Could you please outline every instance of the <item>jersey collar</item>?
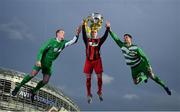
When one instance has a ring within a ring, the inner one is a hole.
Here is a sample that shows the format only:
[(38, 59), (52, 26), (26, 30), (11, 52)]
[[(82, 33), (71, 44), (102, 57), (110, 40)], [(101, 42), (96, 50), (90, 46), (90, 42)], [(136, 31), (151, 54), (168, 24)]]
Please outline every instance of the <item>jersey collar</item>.
[(56, 38), (56, 41), (60, 43), (62, 41), (64, 40), (58, 40), (60, 39)]

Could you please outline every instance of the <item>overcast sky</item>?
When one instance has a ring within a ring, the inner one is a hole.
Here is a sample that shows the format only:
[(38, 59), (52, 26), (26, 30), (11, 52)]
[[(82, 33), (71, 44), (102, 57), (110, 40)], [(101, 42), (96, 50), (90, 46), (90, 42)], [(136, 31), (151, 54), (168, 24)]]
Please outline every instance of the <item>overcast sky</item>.
[[(105, 21), (108, 20), (111, 22), (111, 29), (122, 39), (123, 33), (130, 33), (133, 37), (133, 42), (142, 48), (150, 60), (153, 69), (156, 75), (166, 82), (166, 83), (172, 91), (172, 96), (168, 96), (164, 90), (157, 84), (150, 79), (147, 84), (134, 85), (131, 76), (131, 72), (129, 68), (126, 64), (123, 56), (119, 48), (111, 38), (110, 35), (101, 48), (101, 52), (104, 70), (103, 78), (104, 82), (103, 89), (104, 102), (100, 103), (96, 94), (97, 90), (96, 78), (94, 74), (92, 83), (93, 103), (89, 105), (86, 98), (85, 77), (83, 70), (85, 59), (85, 50), (81, 34), (78, 43), (65, 49), (54, 63), (53, 66), (53, 73), (49, 83), (64, 91), (64, 93), (73, 99), (82, 110), (180, 110), (180, 63), (179, 59), (180, 57), (179, 46), (178, 46), (180, 39), (180, 0), (0, 0), (0, 67), (9, 68), (19, 71), (29, 73), (31, 70), (35, 62), (37, 53), (43, 42), (55, 36), (55, 31), (59, 28), (63, 28), (65, 31), (65, 38), (69, 40), (72, 39), (75, 34), (75, 29), (81, 22), (84, 17), (86, 17), (93, 12), (98, 12), (102, 14)], [(104, 25), (98, 35), (102, 36), (105, 30)], [(42, 74), (40, 73), (37, 78), (42, 78)]]

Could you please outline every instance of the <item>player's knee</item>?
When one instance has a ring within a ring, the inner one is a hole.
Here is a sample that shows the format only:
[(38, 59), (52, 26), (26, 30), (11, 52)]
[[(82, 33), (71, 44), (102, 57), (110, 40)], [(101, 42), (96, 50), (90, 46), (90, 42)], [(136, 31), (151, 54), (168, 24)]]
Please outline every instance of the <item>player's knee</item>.
[(97, 77), (98, 79), (102, 79), (102, 74), (97, 74)]
[(91, 81), (91, 80), (90, 76), (89, 78), (86, 78), (87, 83), (88, 82)]
[(137, 80), (136, 83), (134, 80), (134, 84), (137, 85), (138, 84)]
[(86, 85), (89, 86), (91, 85), (91, 78), (87, 78), (86, 81)]
[(47, 79), (48, 80), (43, 80), (43, 83), (46, 84), (50, 81)]
[(134, 84), (137, 85), (139, 83), (137, 79), (133, 79)]
[(33, 77), (37, 75), (38, 71), (33, 70), (31, 73), (32, 78)]
[(152, 73), (149, 73), (149, 77), (152, 79), (156, 78), (154, 77), (156, 76)]
[(86, 78), (91, 78), (91, 74), (86, 74)]

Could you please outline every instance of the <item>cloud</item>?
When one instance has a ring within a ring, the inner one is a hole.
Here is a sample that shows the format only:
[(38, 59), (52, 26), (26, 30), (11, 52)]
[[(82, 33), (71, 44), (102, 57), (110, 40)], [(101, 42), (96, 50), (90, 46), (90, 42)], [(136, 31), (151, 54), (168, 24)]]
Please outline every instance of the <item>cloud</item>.
[(0, 33), (3, 33), (5, 37), (6, 38), (18, 40), (28, 39), (31, 40), (33, 39), (33, 35), (28, 31), (28, 26), (22, 22), (22, 21), (17, 18), (14, 18), (13, 20), (8, 23), (0, 24)]
[(135, 94), (125, 94), (123, 97), (123, 98), (128, 100), (139, 99), (139, 96)]
[(103, 74), (103, 84), (110, 84), (114, 79), (114, 78), (104, 73)]
[[(103, 73), (102, 77), (103, 81), (103, 84), (106, 85), (112, 83), (112, 82), (114, 79), (114, 78), (104, 73)], [(96, 78), (96, 75), (94, 75), (94, 78)]]

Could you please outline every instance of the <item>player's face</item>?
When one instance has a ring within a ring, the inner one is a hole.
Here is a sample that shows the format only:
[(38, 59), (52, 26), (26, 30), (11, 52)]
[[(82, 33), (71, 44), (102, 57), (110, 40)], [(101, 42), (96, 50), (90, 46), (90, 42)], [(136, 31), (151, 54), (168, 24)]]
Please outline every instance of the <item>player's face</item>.
[(127, 43), (131, 43), (132, 41), (132, 39), (128, 36), (124, 36), (124, 42)]
[(64, 38), (64, 36), (65, 32), (62, 30), (57, 33), (57, 38), (61, 40), (65, 39)]
[(91, 33), (92, 38), (96, 38), (97, 36), (97, 31), (96, 30), (92, 30)]

